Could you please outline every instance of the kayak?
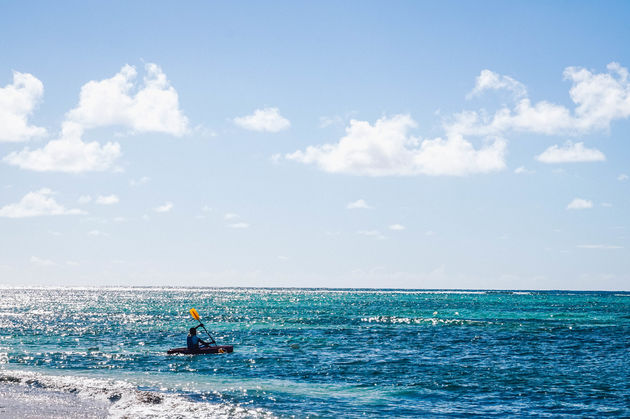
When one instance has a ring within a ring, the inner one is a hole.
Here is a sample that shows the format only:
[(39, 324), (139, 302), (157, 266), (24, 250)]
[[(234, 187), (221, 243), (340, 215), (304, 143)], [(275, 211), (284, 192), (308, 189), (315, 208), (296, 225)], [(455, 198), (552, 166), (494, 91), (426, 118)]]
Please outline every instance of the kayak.
[(167, 354), (205, 354), (228, 353), (233, 353), (233, 345), (221, 345), (219, 346), (213, 346), (201, 347), (197, 350), (190, 350), (186, 347), (180, 348), (174, 348), (167, 351)]

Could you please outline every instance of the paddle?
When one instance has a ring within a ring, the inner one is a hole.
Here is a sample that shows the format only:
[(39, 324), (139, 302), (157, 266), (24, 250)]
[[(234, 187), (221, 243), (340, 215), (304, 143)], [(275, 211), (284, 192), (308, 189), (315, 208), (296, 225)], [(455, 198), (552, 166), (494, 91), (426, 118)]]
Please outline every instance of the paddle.
[(196, 309), (192, 308), (189, 311), (192, 317), (196, 320), (200, 322), (200, 324), (210, 339), (211, 339), (212, 343), (218, 346), (216, 342), (213, 338), (209, 333), (203, 324), (200, 319), (200, 315), (198, 313)]

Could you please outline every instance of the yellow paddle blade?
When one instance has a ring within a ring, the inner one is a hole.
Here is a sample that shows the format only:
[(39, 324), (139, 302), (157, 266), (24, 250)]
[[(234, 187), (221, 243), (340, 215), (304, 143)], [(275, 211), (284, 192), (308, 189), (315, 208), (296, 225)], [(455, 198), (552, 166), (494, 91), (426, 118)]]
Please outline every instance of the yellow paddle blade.
[(191, 315), (195, 320), (200, 321), (200, 317), (196, 309), (192, 308), (189, 311)]

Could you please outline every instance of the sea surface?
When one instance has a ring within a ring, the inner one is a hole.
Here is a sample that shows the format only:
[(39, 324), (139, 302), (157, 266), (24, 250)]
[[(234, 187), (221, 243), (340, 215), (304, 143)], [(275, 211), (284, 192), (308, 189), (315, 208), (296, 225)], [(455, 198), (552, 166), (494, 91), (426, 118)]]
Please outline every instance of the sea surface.
[[(33, 408), (54, 409), (52, 399), (69, 408), (58, 416), (121, 417), (440, 417), (475, 414), (483, 416), (630, 416), (630, 292), (395, 291), (389, 290), (151, 288), (0, 288), (0, 416), (9, 417), (22, 412), (18, 398)], [(185, 346), (187, 330), (196, 324), (187, 311), (194, 307), (199, 311), (208, 330), (219, 343), (234, 345), (234, 353), (212, 355), (165, 355), (168, 348)]]

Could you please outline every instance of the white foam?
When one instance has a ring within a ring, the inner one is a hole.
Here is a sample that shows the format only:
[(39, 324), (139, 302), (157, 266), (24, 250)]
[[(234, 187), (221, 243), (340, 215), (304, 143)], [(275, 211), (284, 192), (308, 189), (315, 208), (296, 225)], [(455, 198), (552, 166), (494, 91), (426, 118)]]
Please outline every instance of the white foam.
[(134, 384), (121, 380), (112, 380), (72, 375), (48, 375), (37, 372), (18, 370), (0, 370), (0, 383), (4, 381), (25, 386), (35, 386), (42, 389), (71, 394), (84, 398), (110, 403), (108, 415), (113, 418), (163, 418), (170, 417), (223, 418), (244, 418), (273, 417), (272, 413), (262, 409), (246, 408), (229, 402), (215, 403), (194, 401), (177, 394), (165, 392), (139, 390)]
[(453, 324), (457, 325), (470, 324), (477, 324), (482, 323), (491, 324), (492, 322), (481, 321), (479, 320), (457, 319), (445, 319), (432, 317), (426, 318), (418, 317), (420, 318), (413, 318), (393, 316), (374, 316), (372, 317), (366, 317), (361, 319), (361, 321), (369, 323), (401, 324), (417, 324), (430, 323), (434, 326), (441, 324)]

